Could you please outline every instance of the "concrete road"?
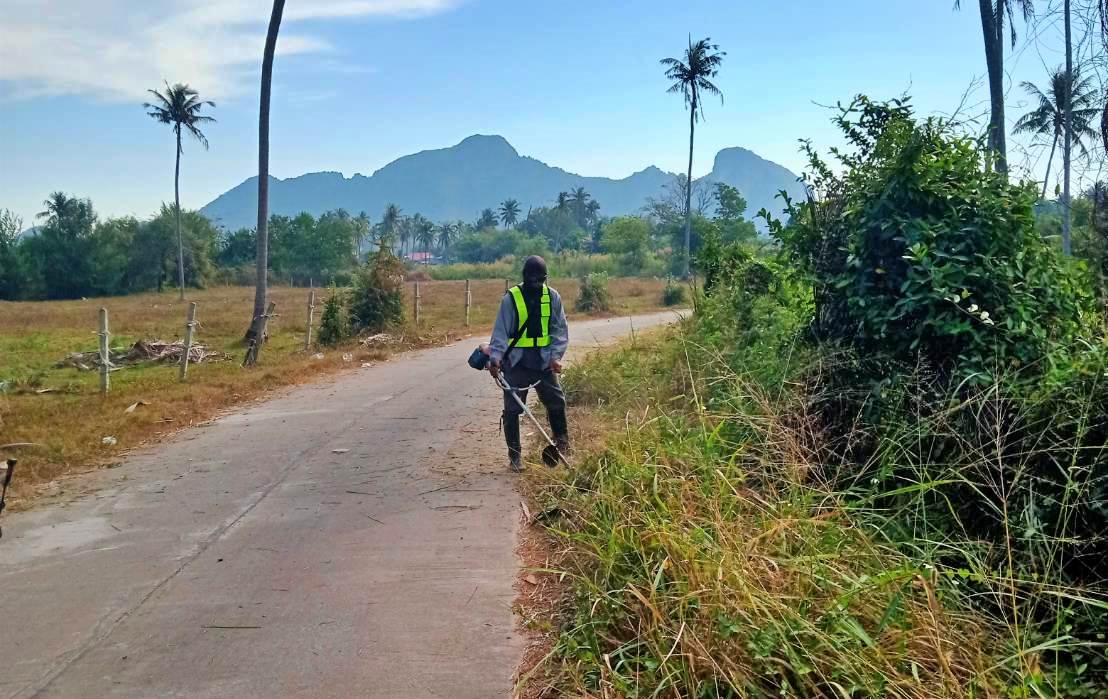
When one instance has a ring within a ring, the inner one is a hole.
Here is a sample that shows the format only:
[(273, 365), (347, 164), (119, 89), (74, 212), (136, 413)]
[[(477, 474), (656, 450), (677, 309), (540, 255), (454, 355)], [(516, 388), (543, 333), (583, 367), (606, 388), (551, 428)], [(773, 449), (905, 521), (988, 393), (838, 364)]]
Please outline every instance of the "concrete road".
[[(523, 646), (511, 609), (519, 563), (515, 551), (520, 501), (497, 433), (500, 397), (488, 376), (464, 364), (475, 338), (450, 346), (412, 353), (285, 394), (178, 435), (168, 443), (133, 454), (121, 467), (82, 477), (91, 494), (67, 504), (46, 506), (7, 517), (0, 546), (0, 697), (345, 697), (485, 699), (508, 696)], [(576, 352), (627, 334), (628, 318), (571, 323)], [(636, 329), (671, 321), (672, 312), (634, 318)]]

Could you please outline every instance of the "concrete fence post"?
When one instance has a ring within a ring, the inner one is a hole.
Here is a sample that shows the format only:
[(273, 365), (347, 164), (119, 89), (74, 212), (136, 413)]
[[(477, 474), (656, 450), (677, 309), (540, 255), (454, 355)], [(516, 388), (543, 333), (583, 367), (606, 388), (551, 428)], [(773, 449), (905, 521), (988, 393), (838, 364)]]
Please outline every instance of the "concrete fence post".
[(470, 327), (470, 318), (472, 299), (471, 283), (469, 279), (465, 279), (465, 297), (464, 301), (465, 317), (465, 326)]
[(304, 350), (309, 351), (311, 346), (312, 336), (312, 328), (314, 319), (315, 297), (314, 287), (309, 293), (307, 309), (307, 329)]
[(109, 319), (108, 310), (104, 307), (99, 308), (99, 334), (100, 376), (100, 390), (102, 394), (107, 394), (110, 387), (110, 364)]
[(414, 282), (414, 322), (416, 327), (419, 327), (421, 320), (421, 295), (419, 281)]

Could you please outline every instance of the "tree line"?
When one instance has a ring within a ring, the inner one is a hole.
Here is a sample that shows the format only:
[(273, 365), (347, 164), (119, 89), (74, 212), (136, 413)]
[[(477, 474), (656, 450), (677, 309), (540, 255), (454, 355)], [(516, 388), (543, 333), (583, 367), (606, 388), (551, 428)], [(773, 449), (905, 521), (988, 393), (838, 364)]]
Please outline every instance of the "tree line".
[[(487, 207), (474, 222), (450, 221), (436, 224), (418, 212), (408, 216), (395, 204), (389, 204), (376, 222), (365, 211), (354, 216), (341, 208), (321, 215), (269, 216), (268, 277), (277, 284), (306, 285), (348, 284), (368, 253), (385, 246), (402, 256), (418, 251), (434, 253), (444, 262), (484, 263), (533, 254), (606, 253), (618, 256), (622, 274), (680, 274), (684, 267), (685, 181), (680, 177), (655, 198), (650, 199), (639, 216), (602, 218), (599, 203), (583, 188), (557, 194), (551, 205), (532, 208), (522, 217), (518, 201), (508, 198), (495, 209)], [(45, 202), (36, 227), (24, 233), (24, 222), (9, 210), (0, 210), (0, 300), (66, 299), (126, 294), (180, 286), (201, 287), (217, 284), (251, 284), (257, 245), (256, 228), (221, 231), (198, 211), (179, 211), (169, 203), (149, 218), (123, 217), (99, 218), (91, 200), (55, 191)], [(694, 256), (705, 238), (717, 234), (728, 241), (753, 240), (758, 232), (744, 216), (746, 203), (735, 188), (717, 182), (711, 189), (695, 185), (690, 237)]]
[[(126, 294), (178, 286), (182, 278), (186, 287), (200, 287), (223, 283), (250, 284), (257, 236), (252, 228), (225, 234), (197, 211), (180, 211), (171, 205), (163, 205), (157, 214), (144, 221), (134, 217), (99, 218), (91, 201), (56, 192), (47, 199), (37, 228), (21, 235), (23, 221), (10, 211), (0, 209), (0, 300), (66, 299)], [(363, 230), (361, 221), (340, 210), (314, 217), (306, 213), (294, 217), (274, 216), (269, 221), (271, 234), (269, 274), (278, 281), (291, 284), (325, 283), (334, 278), (346, 280), (359, 263), (358, 246)]]

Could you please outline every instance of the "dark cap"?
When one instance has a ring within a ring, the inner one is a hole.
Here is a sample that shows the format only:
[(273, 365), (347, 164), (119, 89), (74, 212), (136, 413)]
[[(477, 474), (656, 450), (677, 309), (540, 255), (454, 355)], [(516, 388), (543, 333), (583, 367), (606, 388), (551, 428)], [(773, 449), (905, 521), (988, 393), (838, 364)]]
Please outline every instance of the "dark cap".
[(524, 262), (522, 272), (523, 279), (526, 281), (545, 281), (547, 277), (547, 265), (544, 259), (539, 256), (529, 256)]

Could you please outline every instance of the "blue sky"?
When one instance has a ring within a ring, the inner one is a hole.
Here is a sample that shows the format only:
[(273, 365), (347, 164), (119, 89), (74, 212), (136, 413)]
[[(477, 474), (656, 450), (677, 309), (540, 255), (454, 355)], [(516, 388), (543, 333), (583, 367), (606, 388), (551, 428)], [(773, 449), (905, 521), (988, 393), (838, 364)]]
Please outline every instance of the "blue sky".
[[(956, 13), (950, 0), (714, 1), (360, 0), (290, 0), (275, 71), (270, 172), (281, 178), (318, 170), (370, 173), (398, 155), (453, 144), (472, 133), (501, 134), (524, 154), (582, 174), (621, 177), (652, 164), (677, 172), (685, 167), (688, 121), (679, 97), (668, 94), (658, 59), (680, 53), (689, 37), (710, 36), (728, 54), (718, 81), (726, 100), (707, 104), (707, 121), (698, 127), (695, 174), (707, 172), (718, 149), (738, 144), (798, 171), (797, 139), (810, 138), (820, 145), (838, 144), (826, 106), (860, 92), (884, 99), (909, 91), (921, 113), (949, 113), (973, 84), (964, 114), (983, 115), (987, 109), (983, 53), (975, 2)], [(252, 174), (256, 167), (256, 76), (268, 10), (267, 0), (0, 0), (0, 205), (17, 211), (29, 226), (42, 200), (54, 189), (92, 198), (101, 215), (148, 215), (172, 195), (173, 145), (170, 130), (143, 115), (143, 91), (165, 80), (188, 82), (218, 104), (207, 130), (211, 150), (187, 142), (182, 171), (182, 205), (197, 208)], [(1026, 78), (1044, 83), (1045, 68), (1061, 61), (1057, 29), (1047, 25), (1034, 43), (1020, 42), (1008, 68), (1011, 86)], [(1011, 159), (1035, 170), (1046, 162), (1041, 148), (1023, 156), (1018, 142)], [(1026, 102), (1017, 86), (1009, 91), (1009, 122)]]

